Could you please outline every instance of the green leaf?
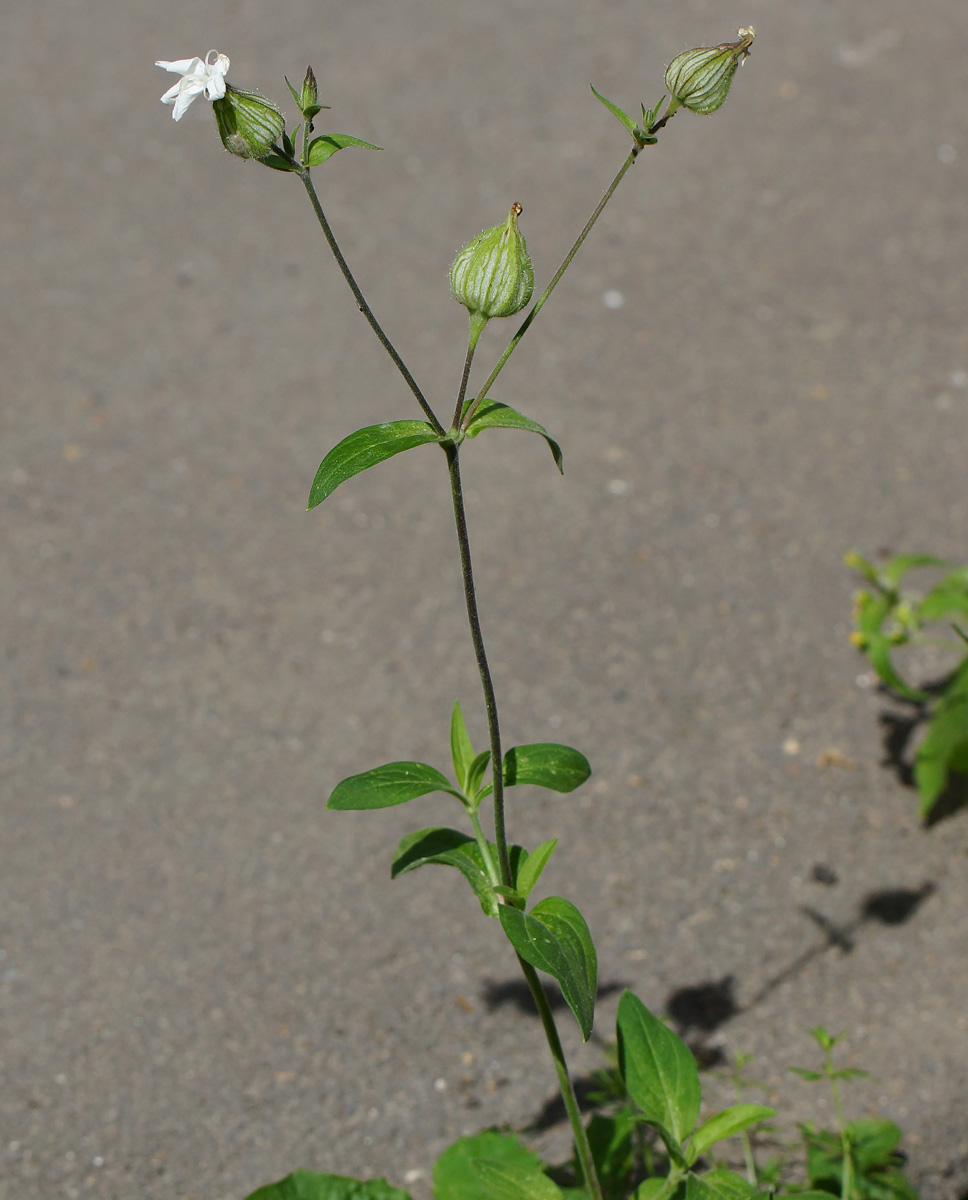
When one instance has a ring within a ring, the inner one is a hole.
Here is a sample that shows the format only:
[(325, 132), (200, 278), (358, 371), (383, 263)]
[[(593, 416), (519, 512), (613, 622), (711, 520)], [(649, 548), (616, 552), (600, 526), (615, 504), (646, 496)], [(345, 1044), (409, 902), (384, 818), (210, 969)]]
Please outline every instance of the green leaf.
[(623, 125), (632, 136), (636, 137), (637, 129), (636, 124), (632, 117), (602, 95), (590, 84), (592, 92), (600, 101)]
[(881, 572), (881, 579), (887, 583), (889, 587), (896, 588), (908, 571), (921, 567), (944, 567), (950, 565), (947, 561), (932, 555), (922, 554), (906, 554), (895, 556)]
[(475, 758), (472, 744), (462, 714), (459, 703), (455, 701), (452, 713), (450, 736), (452, 759), (457, 780), (460, 786), (468, 797), (474, 795), (468, 786), (468, 775)]
[(537, 433), (545, 439), (552, 453), (559, 471), (563, 473), (562, 453), (559, 445), (547, 432), (543, 426), (504, 404), (488, 399), (484, 399), (466, 428), (467, 437), (474, 438), (485, 428), (496, 428), (519, 429)]
[(490, 762), (491, 754), (490, 750), (485, 750), (476, 756), (470, 767), (465, 791), (469, 798), (480, 798), (481, 781)]
[(561, 1189), (544, 1173), (527, 1172), (514, 1166), (482, 1159), (472, 1159), (469, 1164), (478, 1181), (489, 1200), (561, 1200)]
[[(508, 750), (504, 757), (504, 783), (506, 787), (528, 785), (543, 787), (561, 793), (569, 793), (586, 781), (592, 772), (585, 756), (573, 748), (553, 743), (538, 743), (514, 747)], [(493, 787), (489, 784), (482, 792), (482, 796), (489, 795)]]
[(558, 982), (564, 998), (575, 1015), (584, 1040), (588, 1040), (592, 1030), (597, 986), (597, 955), (586, 922), (574, 905), (561, 897), (551, 897), (541, 901), (528, 915), (508, 906), (502, 906), (499, 913), (502, 926), (517, 953), (528, 963), (550, 975)]
[(923, 620), (936, 620), (953, 612), (968, 615), (968, 571), (961, 569), (944, 578), (927, 593), (920, 603), (919, 612)]
[[(661, 1195), (665, 1196), (666, 1179), (661, 1177), (652, 1177), (645, 1180), (632, 1194), (631, 1200), (652, 1200)], [(685, 1182), (681, 1180), (674, 1192), (669, 1196), (668, 1200), (683, 1200), (685, 1193)]]
[[(395, 853), (391, 869), (391, 879), (426, 865), (447, 865), (455, 868), (463, 874), (477, 897), (486, 916), (497, 917), (499, 905), (479, 846), (473, 838), (459, 831), (444, 827), (430, 827), (410, 833), (401, 840)], [(508, 848), (512, 871), (517, 873), (527, 856), (522, 847), (514, 844)], [(489, 842), (493, 862), (497, 860), (497, 849)]]
[[(760, 1194), (756, 1186), (752, 1185), (743, 1177), (725, 1168), (717, 1168), (698, 1177), (710, 1196), (720, 1200), (756, 1200)], [(687, 1188), (687, 1198), (691, 1195)], [(767, 1196), (768, 1192), (761, 1195)]]
[(474, 1136), (462, 1138), (444, 1151), (435, 1164), (433, 1175), (433, 1189), (435, 1200), (494, 1200), (495, 1194), (483, 1178), (480, 1166), (482, 1162), (490, 1164), (492, 1168), (510, 1173), (519, 1178), (533, 1178), (543, 1174), (541, 1160), (514, 1136), (493, 1131), (485, 1131)]
[(428, 423), (417, 420), (401, 420), (363, 428), (345, 438), (325, 456), (314, 479), (307, 508), (311, 510), (327, 498), (341, 484), (353, 476), (403, 451), (425, 444), (441, 440)]
[(270, 153), (257, 161), (273, 169), (286, 172), (298, 171), (299, 167), (298, 163), (293, 163), (277, 155)]
[(707, 1120), (696, 1130), (691, 1139), (687, 1157), (691, 1164), (716, 1143), (735, 1135), (752, 1125), (775, 1116), (776, 1110), (762, 1105), (752, 1104), (736, 1104), (723, 1110)]
[(338, 784), (329, 797), (326, 808), (339, 811), (379, 809), (398, 805), (432, 792), (441, 791), (461, 798), (460, 794), (443, 774), (428, 764), (405, 761), (388, 764), (345, 779)]
[(316, 138), (309, 144), (306, 165), (312, 167), (319, 165), (325, 161), (342, 148), (351, 147), (367, 148), (377, 150), (382, 148), (349, 135), (341, 134), (326, 134)]
[(788, 1071), (808, 1081), (819, 1081), (827, 1078), (823, 1073), (812, 1070), (793, 1067), (787, 1067)]
[(321, 1174), (303, 1170), (296, 1170), (282, 1180), (262, 1187), (248, 1196), (245, 1200), (410, 1200), (409, 1194), (404, 1190), (393, 1187), (384, 1179), (363, 1180), (331, 1174)]
[(922, 818), (927, 818), (947, 786), (951, 771), (968, 772), (968, 661), (961, 666), (935, 708), (928, 725), (926, 735), (915, 756), (914, 776), (920, 799), (919, 811)]
[[(626, 1107), (613, 1116), (606, 1116), (599, 1113), (593, 1114), (588, 1123), (586, 1131), (590, 1148), (605, 1200), (620, 1200), (627, 1195), (628, 1183), (635, 1165), (632, 1136), (638, 1119), (630, 1107)], [(579, 1161), (576, 1155), (575, 1163), (576, 1175), (580, 1181), (583, 1177)]]
[(540, 845), (530, 853), (522, 865), (515, 880), (517, 890), (525, 897), (529, 896), (557, 846), (557, 839), (552, 839)]
[(630, 991), (625, 991), (620, 1000), (617, 1017), (619, 1066), (630, 1096), (641, 1110), (647, 1122), (656, 1126), (671, 1153), (678, 1148), (695, 1127), (701, 1102), (701, 1089), (695, 1059), (686, 1044), (660, 1020)]

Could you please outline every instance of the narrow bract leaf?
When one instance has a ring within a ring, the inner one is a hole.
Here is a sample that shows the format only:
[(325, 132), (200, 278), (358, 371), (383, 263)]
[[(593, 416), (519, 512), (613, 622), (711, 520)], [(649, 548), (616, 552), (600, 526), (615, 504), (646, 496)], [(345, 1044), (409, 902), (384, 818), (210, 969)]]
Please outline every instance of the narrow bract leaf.
[(529, 854), (518, 873), (516, 880), (517, 890), (525, 897), (529, 896), (557, 846), (557, 839), (552, 839), (540, 845)]
[(585, 1041), (592, 1032), (597, 985), (597, 954), (587, 925), (578, 909), (568, 901), (559, 897), (551, 897), (539, 903), (528, 915), (505, 905), (501, 907), (499, 915), (505, 932), (517, 952), (526, 962), (552, 976), (561, 988), (562, 994), (575, 1016)]
[(320, 504), (342, 483), (353, 476), (405, 450), (440, 440), (429, 423), (417, 420), (401, 420), (363, 428), (345, 438), (325, 456), (318, 470), (311, 489), (308, 506), (310, 510)]
[(452, 759), (458, 783), (469, 798), (472, 794), (468, 786), (468, 775), (475, 757), (472, 745), (462, 714), (459, 703), (455, 701), (452, 713), (450, 736)]
[(477, 755), (473, 761), (468, 772), (466, 787), (466, 794), (472, 798), (476, 798), (485, 772), (490, 762), (491, 754), (490, 750), (486, 750)]
[(249, 1195), (245, 1200), (411, 1200), (407, 1191), (393, 1187), (384, 1178), (364, 1180), (330, 1174), (322, 1174), (298, 1169), (278, 1182), (264, 1186)]
[(632, 117), (602, 95), (590, 84), (592, 92), (600, 101), (623, 125), (634, 137), (636, 133), (636, 124)]
[(345, 134), (327, 134), (316, 138), (309, 144), (307, 162), (307, 166), (313, 167), (321, 164), (342, 148), (351, 147), (367, 148), (377, 150), (381, 148), (365, 141)]
[(701, 1088), (695, 1060), (687, 1045), (659, 1019), (630, 991), (625, 991), (620, 1000), (617, 1019), (619, 1067), (631, 1098), (642, 1111), (647, 1121), (670, 1134), (680, 1146), (694, 1129), (700, 1108)]
[(519, 429), (536, 433), (543, 437), (550, 448), (559, 472), (563, 473), (563, 462), (561, 448), (543, 426), (506, 405), (485, 398), (467, 426), (466, 433), (469, 438), (475, 437), (485, 428), (496, 428)]
[(881, 576), (888, 586), (896, 588), (906, 573), (912, 569), (923, 567), (943, 567), (951, 565), (948, 561), (929, 554), (906, 554), (895, 556), (882, 571)]
[(716, 1114), (701, 1125), (695, 1132), (690, 1141), (688, 1155), (690, 1163), (694, 1162), (714, 1144), (739, 1133), (752, 1125), (775, 1116), (775, 1110), (766, 1106), (753, 1104), (736, 1104)]
[(460, 794), (443, 774), (430, 765), (416, 762), (403, 761), (391, 763), (345, 779), (338, 784), (331, 794), (326, 807), (338, 811), (379, 809), (398, 805), (432, 792), (441, 791), (455, 795), (460, 799)]

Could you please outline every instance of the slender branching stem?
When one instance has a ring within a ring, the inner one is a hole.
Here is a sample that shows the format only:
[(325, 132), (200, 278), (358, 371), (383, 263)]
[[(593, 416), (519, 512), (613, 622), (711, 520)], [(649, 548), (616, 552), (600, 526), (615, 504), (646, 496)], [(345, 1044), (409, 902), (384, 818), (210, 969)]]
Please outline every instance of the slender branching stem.
[(298, 172), (309, 197), (319, 224), (344, 277), (354, 296), (357, 305), (407, 384), (436, 433), (442, 435), (446, 432), (431, 407), (413, 376), (375, 317), (343, 255), (322, 207), (307, 168)]
[(549, 284), (530, 310), (465, 414), (463, 424), (465, 428), (533, 321), (555, 288), (623, 178), (635, 161), (640, 148), (637, 144), (630, 153), (607, 189)]

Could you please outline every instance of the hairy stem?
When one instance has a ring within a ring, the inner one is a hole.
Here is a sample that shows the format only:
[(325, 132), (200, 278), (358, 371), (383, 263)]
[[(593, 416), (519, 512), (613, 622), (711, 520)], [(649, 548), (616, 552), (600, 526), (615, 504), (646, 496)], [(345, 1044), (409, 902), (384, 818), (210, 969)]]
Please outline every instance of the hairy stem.
[(357, 305), (407, 384), (437, 434), (443, 435), (445, 431), (408, 368), (376, 319), (343, 255), (319, 200), (308, 169), (303, 169), (299, 174), (309, 197), (319, 224), (341, 271), (354, 296)]

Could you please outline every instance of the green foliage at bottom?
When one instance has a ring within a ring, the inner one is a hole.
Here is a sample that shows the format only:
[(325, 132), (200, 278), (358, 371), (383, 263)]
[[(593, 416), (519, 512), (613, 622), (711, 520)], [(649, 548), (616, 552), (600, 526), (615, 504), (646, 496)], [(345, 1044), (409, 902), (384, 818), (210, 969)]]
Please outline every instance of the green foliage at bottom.
[(411, 1200), (408, 1192), (392, 1186), (384, 1179), (361, 1180), (334, 1174), (323, 1174), (302, 1170), (296, 1170), (282, 1180), (262, 1187), (248, 1196), (245, 1200)]

